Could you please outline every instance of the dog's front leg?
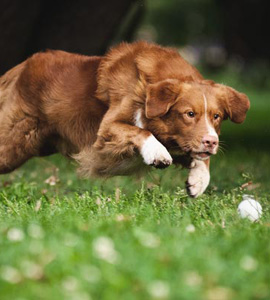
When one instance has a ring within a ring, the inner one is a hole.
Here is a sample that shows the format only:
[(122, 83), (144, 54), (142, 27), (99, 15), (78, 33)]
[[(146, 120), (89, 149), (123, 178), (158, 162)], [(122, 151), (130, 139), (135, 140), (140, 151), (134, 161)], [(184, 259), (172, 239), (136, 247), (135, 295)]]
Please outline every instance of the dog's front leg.
[(163, 168), (167, 167), (172, 164), (172, 158), (168, 151), (167, 150), (154, 136), (155, 135), (150, 134), (147, 138), (143, 140), (143, 143), (139, 146), (140, 152), (143, 158), (144, 162), (148, 165), (152, 165), (156, 167), (157, 168)]
[(100, 151), (104, 152), (104, 150), (108, 149), (108, 154), (113, 153), (118, 153), (121, 155), (125, 153), (127, 149), (130, 149), (130, 146), (138, 150), (146, 164), (155, 166), (157, 168), (163, 168), (167, 167), (172, 164), (172, 158), (167, 150), (155, 137), (152, 133), (148, 131), (132, 125), (121, 122), (111, 122), (105, 129), (101, 129), (98, 135), (98, 139), (94, 146), (95, 147), (101, 147)]
[(195, 158), (191, 164), (191, 166), (188, 178), (186, 184), (187, 191), (190, 196), (195, 198), (203, 193), (206, 189), (209, 184), (210, 180), (210, 174), (209, 169), (210, 159), (204, 161), (196, 160)]

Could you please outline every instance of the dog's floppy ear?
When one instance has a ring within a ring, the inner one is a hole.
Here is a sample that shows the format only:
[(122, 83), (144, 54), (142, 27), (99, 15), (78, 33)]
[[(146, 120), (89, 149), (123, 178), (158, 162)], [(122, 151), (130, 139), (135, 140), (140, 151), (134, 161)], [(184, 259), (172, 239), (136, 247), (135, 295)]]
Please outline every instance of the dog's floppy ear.
[(225, 87), (225, 93), (224, 97), (225, 103), (226, 108), (225, 109), (226, 112), (231, 121), (237, 123), (241, 123), (245, 121), (246, 115), (247, 112), (250, 107), (250, 103), (248, 97), (244, 94), (237, 91), (230, 87), (224, 86), (222, 87)]
[(176, 103), (179, 95), (180, 89), (180, 82), (175, 79), (167, 79), (154, 84), (149, 84), (147, 87), (146, 96), (145, 113), (147, 118), (152, 119), (150, 118), (160, 117), (164, 115), (169, 111), (170, 107)]

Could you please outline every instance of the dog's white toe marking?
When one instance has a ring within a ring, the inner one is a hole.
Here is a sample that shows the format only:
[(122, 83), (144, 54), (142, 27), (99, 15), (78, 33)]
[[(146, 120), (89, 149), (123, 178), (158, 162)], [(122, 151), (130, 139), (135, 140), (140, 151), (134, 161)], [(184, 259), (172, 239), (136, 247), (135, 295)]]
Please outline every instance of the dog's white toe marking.
[(162, 167), (166, 167), (172, 164), (172, 158), (171, 156), (165, 147), (152, 135), (145, 140), (141, 149), (141, 154), (145, 163), (148, 165), (154, 165), (154, 166), (162, 168)]
[(210, 180), (210, 175), (209, 171), (207, 167), (203, 161), (195, 160), (194, 159), (195, 165), (190, 170), (187, 182), (187, 188), (188, 192), (192, 197), (196, 197), (202, 194), (206, 189), (209, 184)]

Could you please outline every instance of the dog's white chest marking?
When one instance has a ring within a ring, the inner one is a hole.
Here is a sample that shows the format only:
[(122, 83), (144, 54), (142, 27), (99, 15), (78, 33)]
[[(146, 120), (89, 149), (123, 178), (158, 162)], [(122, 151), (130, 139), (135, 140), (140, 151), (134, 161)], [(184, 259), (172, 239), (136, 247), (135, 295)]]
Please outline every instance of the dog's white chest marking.
[(143, 129), (144, 127), (142, 119), (142, 111), (143, 110), (139, 109), (135, 112), (134, 118), (135, 122), (135, 126), (136, 126)]

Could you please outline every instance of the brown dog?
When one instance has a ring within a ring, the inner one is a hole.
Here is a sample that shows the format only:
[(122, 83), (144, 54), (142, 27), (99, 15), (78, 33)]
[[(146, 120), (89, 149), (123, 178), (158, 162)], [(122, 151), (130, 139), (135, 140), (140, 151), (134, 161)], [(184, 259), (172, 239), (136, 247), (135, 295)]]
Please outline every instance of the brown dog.
[(230, 118), (233, 122), (240, 123), (244, 121), (249, 105), (248, 97), (229, 87), (204, 80), (198, 71), (184, 60), (176, 50), (142, 42), (130, 44), (122, 44), (114, 48), (103, 57), (90, 57), (67, 53), (62, 51), (52, 51), (36, 54), (24, 62), (12, 69), (0, 78), (0, 173), (10, 172), (32, 157), (51, 154), (57, 152), (76, 159), (80, 165), (79, 169), (83, 174), (91, 176), (109, 176), (136, 173), (148, 165), (159, 167), (166, 167), (173, 163), (187, 163), (190, 169), (187, 185), (189, 194), (195, 197), (203, 193), (210, 181), (209, 166), (210, 155), (217, 153), (221, 121)]

